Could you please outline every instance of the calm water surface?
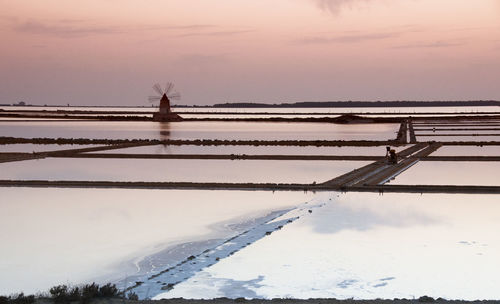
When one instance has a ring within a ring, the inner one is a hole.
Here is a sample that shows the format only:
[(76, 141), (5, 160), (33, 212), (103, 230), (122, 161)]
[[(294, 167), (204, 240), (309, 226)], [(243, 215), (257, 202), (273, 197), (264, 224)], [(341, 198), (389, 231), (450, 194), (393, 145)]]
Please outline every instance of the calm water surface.
[(31, 138), (48, 137), (106, 139), (214, 139), (241, 140), (364, 140), (383, 140), (394, 139), (399, 128), (399, 124), (366, 124), (346, 125), (315, 123), (296, 123), (228, 122), (172, 122), (168, 123), (146, 122), (100, 122), (94, 121), (38, 122), (5, 122), (0, 122), (0, 133), (15, 137)]
[[(313, 194), (297, 192), (223, 191), (203, 191), (86, 189), (0, 188), (1, 209), (0, 218), (0, 239), (4, 245), (0, 251), (0, 295), (23, 291), (29, 293), (44, 291), (57, 284), (77, 284), (97, 280), (101, 282), (129, 277), (138, 271), (136, 265), (143, 257), (172, 246), (188, 242), (227, 238), (239, 232), (235, 224), (265, 215), (274, 210), (285, 209), (308, 200)], [(181, 259), (198, 252), (185, 252), (181, 255)], [(173, 256), (171, 262), (176, 262)]]
[[(339, 113), (431, 113), (435, 112), (452, 113), (496, 112), (500, 112), (500, 107), (491, 106), (493, 107), (403, 107), (377, 107), (355, 108), (177, 108), (173, 107), (173, 111), (188, 112), (215, 112), (213, 113), (222, 112), (247, 113), (251, 112), (266, 113), (330, 113), (334, 114)], [(0, 109), (13, 111), (18, 110), (34, 110), (38, 111), (49, 110), (61, 110), (74, 111), (78, 110), (87, 111), (127, 111), (150, 112), (156, 110), (152, 107), (52, 107), (36, 106), (30, 107), (8, 106), (10, 107), (2, 106)]]
[[(351, 155), (374, 156), (384, 156), (386, 152), (386, 146), (360, 147), (352, 147), (348, 146), (336, 147), (294, 146), (204, 146), (186, 145), (178, 146), (155, 145), (153, 146), (145, 146), (111, 150), (99, 151), (94, 153), (113, 153), (136, 154), (228, 154), (267, 155)], [(407, 146), (400, 146), (398, 147), (393, 147), (396, 151), (403, 150)]]
[(475, 142), (479, 142), (486, 141), (484, 142), (495, 141), (500, 141), (500, 134), (492, 136), (477, 135), (479, 136), (426, 136), (422, 136), (416, 135), (417, 141), (424, 142), (434, 141), (451, 142), (457, 142), (466, 141)]
[(443, 146), (431, 154), (431, 156), (500, 156), (500, 146)]
[(209, 160), (191, 159), (187, 160), (153, 159), (92, 159), (50, 158), (49, 159), (33, 160), (5, 163), (0, 164), (0, 179), (25, 180), (68, 180), (111, 181), (187, 182), (230, 182), (271, 183), (303, 183), (324, 182), (369, 163), (364, 161), (303, 161), (243, 160)]
[(405, 171), (389, 183), (393, 184), (416, 185), (473, 185), (496, 186), (500, 186), (500, 180), (497, 173), (500, 171), (500, 162), (471, 162), (455, 161), (451, 162), (427, 161), (420, 161), (409, 169)]
[(0, 145), (0, 152), (20, 152), (27, 153), (34, 152), (51, 151), (71, 149), (78, 149), (90, 147), (95, 147), (92, 145), (67, 145), (49, 144), (45, 145), (33, 144), (9, 144), (5, 145)]
[(453, 299), (500, 299), (498, 268), (500, 270), (500, 239), (497, 232), (500, 228), (498, 195), (399, 194), (348, 193), (343, 195), (331, 194), (319, 197), (311, 207), (312, 213), (304, 212), (299, 219), (220, 262), (198, 273), (193, 277), (156, 298), (204, 298), (245, 296), (253, 298), (309, 298), (368, 299), (417, 298), (423, 295)]

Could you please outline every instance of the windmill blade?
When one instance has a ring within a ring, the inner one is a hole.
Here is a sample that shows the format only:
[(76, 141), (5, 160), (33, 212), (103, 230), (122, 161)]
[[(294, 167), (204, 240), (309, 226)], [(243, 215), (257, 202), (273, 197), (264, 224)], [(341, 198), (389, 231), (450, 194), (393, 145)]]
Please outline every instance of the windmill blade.
[(148, 99), (149, 102), (155, 102), (160, 101), (161, 97), (157, 96), (149, 96)]
[(174, 85), (172, 82), (167, 82), (165, 90), (165, 94), (167, 94), (168, 95), (171, 91), (173, 89)]
[(161, 97), (164, 93), (159, 83), (157, 83), (153, 85), (153, 88)]
[(170, 99), (173, 100), (180, 100), (181, 96), (180, 93), (176, 92), (174, 92), (166, 96)]

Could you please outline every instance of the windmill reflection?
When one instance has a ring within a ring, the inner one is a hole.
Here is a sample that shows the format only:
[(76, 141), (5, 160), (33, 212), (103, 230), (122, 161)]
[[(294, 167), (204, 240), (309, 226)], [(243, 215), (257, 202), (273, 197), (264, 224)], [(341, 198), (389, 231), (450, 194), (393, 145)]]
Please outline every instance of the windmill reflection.
[[(159, 131), (159, 139), (162, 141), (166, 141), (170, 139), (171, 131), (171, 126), (169, 122), (159, 122), (157, 124)], [(159, 151), (156, 152), (160, 153), (169, 153), (171, 152), (168, 145), (167, 144), (163, 144), (159, 146)]]

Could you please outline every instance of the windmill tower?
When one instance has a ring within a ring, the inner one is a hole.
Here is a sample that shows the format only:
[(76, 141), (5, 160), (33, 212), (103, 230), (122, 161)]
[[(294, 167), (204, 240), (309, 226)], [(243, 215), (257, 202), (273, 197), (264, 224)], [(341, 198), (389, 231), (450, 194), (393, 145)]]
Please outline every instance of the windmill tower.
[(153, 121), (180, 121), (183, 119), (177, 114), (172, 112), (171, 109), (170, 100), (180, 100), (180, 94), (173, 91), (174, 84), (168, 81), (164, 90), (159, 83), (153, 84), (153, 90), (159, 95), (153, 96), (149, 96), (148, 100), (151, 102), (155, 102), (160, 101), (159, 112), (153, 114)]

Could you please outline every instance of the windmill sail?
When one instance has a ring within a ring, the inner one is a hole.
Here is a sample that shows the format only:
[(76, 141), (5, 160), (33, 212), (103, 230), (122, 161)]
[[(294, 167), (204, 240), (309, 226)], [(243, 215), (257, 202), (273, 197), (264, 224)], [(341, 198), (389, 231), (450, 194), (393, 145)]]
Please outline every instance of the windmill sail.
[(153, 115), (153, 120), (158, 121), (178, 121), (183, 119), (179, 116), (171, 111), (171, 107), (170, 100), (179, 100), (181, 95), (177, 92), (173, 91), (174, 85), (172, 82), (167, 82), (164, 90), (159, 83), (154, 84), (152, 88), (159, 95), (153, 96), (149, 96), (148, 99), (149, 102), (156, 102), (160, 101), (159, 112)]

